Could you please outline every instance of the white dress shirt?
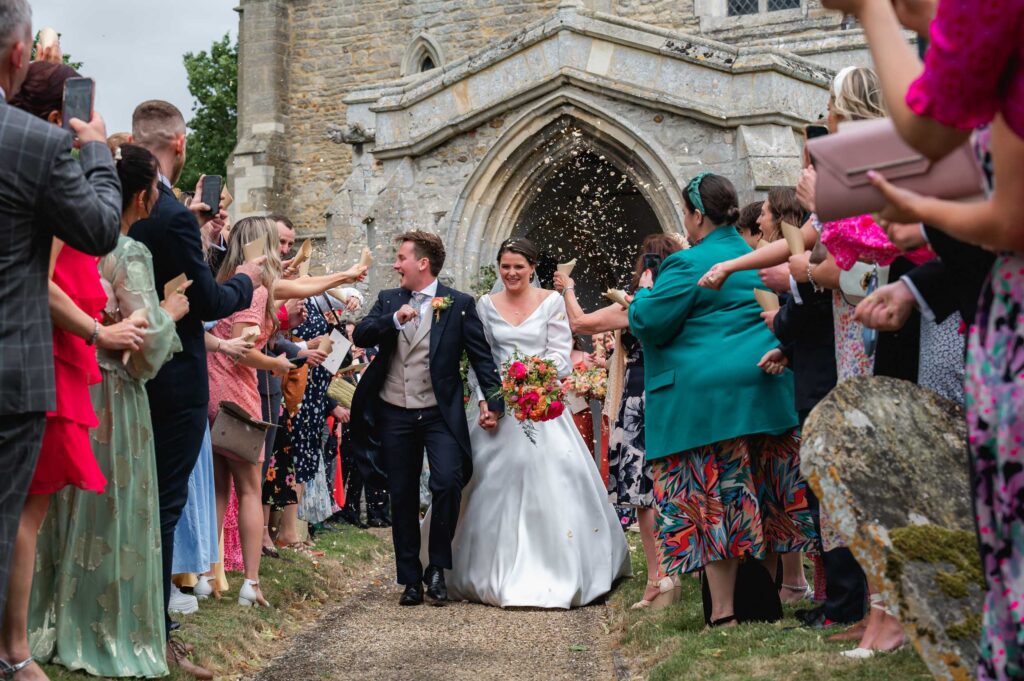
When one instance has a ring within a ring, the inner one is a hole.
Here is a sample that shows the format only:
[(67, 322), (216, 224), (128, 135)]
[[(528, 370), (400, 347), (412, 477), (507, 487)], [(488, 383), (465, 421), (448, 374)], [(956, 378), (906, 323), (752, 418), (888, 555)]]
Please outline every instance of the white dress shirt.
[[(418, 292), (425, 296), (419, 307), (418, 311), (420, 319), (423, 319), (426, 314), (429, 314), (431, 301), (436, 295), (439, 282), (435, 279), (428, 285)], [(393, 316), (395, 328), (400, 330), (404, 326), (398, 321), (397, 311)], [(412, 300), (410, 300), (410, 305), (412, 304)]]

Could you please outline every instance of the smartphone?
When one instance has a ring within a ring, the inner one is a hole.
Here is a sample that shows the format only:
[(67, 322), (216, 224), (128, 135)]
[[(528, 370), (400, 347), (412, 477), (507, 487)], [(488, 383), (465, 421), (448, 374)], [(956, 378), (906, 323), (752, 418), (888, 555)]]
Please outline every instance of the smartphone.
[(819, 124), (812, 124), (805, 127), (805, 133), (806, 139), (812, 139), (830, 134), (827, 126)]
[(64, 84), (62, 110), (61, 115), (63, 129), (71, 131), (70, 122), (71, 118), (77, 118), (85, 122), (91, 121), (93, 108), (94, 92), (94, 81), (90, 78), (68, 78)]
[(223, 181), (222, 177), (218, 175), (204, 175), (203, 180), (201, 202), (210, 207), (208, 214), (216, 214), (219, 210)]
[(661, 255), (654, 253), (646, 253), (643, 255), (644, 263), (644, 268), (651, 271), (652, 278), (656, 280), (662, 259)]
[(306, 364), (308, 357), (296, 357), (288, 360), (294, 366), (292, 367), (298, 368)]

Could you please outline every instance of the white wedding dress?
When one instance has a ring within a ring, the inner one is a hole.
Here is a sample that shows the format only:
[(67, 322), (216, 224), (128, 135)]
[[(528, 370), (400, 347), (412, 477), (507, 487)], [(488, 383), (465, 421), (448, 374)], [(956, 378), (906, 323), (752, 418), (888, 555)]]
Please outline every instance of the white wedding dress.
[[(552, 421), (535, 423), (535, 444), (531, 442), (511, 414), (499, 420), (498, 427), (488, 432), (478, 425), (475, 405), (469, 411), (474, 474), (464, 490), (460, 519), (453, 543), (453, 569), (445, 573), (450, 598), (506, 607), (567, 608), (584, 605), (608, 593), (616, 579), (632, 574), (625, 537), (592, 457), (568, 410)], [(483, 296), (476, 307), (498, 367), (516, 351), (553, 360), (562, 378), (570, 372), (571, 333), (561, 296), (550, 294), (532, 315), (516, 327), (502, 319), (488, 296)], [(430, 515), (429, 510), (422, 529), (426, 538)]]

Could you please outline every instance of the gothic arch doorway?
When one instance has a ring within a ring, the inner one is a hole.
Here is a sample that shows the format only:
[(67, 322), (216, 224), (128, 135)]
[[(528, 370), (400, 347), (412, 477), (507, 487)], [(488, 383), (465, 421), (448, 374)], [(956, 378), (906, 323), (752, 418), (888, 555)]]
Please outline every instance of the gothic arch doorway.
[(519, 118), (476, 169), (455, 206), (445, 241), (450, 245), (458, 283), (468, 289), (481, 266), (491, 265), (500, 243), (510, 236), (523, 236), (535, 241), (543, 253), (540, 271), (543, 284), (549, 287), (556, 263), (577, 258), (574, 274), (582, 304), (589, 309), (601, 303), (600, 294), (606, 287), (627, 285), (642, 240), (648, 233), (681, 231), (681, 193), (660, 152), (591, 103), (568, 94), (558, 94), (541, 103)]

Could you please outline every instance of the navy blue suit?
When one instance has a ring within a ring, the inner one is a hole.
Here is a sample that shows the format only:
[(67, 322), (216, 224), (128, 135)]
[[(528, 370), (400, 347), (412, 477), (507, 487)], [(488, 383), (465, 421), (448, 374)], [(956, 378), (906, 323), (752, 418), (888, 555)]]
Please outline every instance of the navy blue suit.
[[(388, 477), (392, 514), (392, 528), (399, 584), (417, 584), (422, 577), (419, 525), (419, 481), (424, 448), (429, 459), (432, 518), (428, 549), (430, 565), (451, 569), (451, 547), (461, 504), (461, 491), (472, 475), (471, 447), (459, 365), (464, 350), (486, 395), (496, 394), (501, 382), (477, 312), (474, 298), (438, 283), (436, 297), (452, 296), (452, 304), (433, 322), (429, 334), (429, 372), (438, 407), (426, 409), (406, 409), (384, 403), (379, 396), (397, 345), (399, 333), (392, 315), (411, 300), (411, 292), (401, 288), (382, 291), (370, 313), (356, 326), (352, 339), (357, 347), (378, 347), (378, 353), (361, 378), (354, 395), (350, 427), (356, 446), (379, 448)], [(503, 414), (503, 400), (489, 400), (491, 410)]]
[(187, 499), (189, 478), (197, 460), (206, 426), (209, 391), (203, 321), (221, 319), (251, 304), (253, 289), (251, 280), (246, 275), (237, 275), (222, 284), (217, 284), (203, 255), (199, 225), (191, 212), (176, 199), (170, 189), (159, 183), (160, 196), (149, 218), (137, 222), (130, 228), (129, 236), (147, 246), (152, 254), (156, 287), (161, 299), (165, 283), (183, 273), (193, 282), (186, 292), (191, 310), (175, 325), (184, 350), (175, 355), (146, 386), (150, 404), (156, 453), (162, 545), (165, 607), (169, 601), (175, 528)]

